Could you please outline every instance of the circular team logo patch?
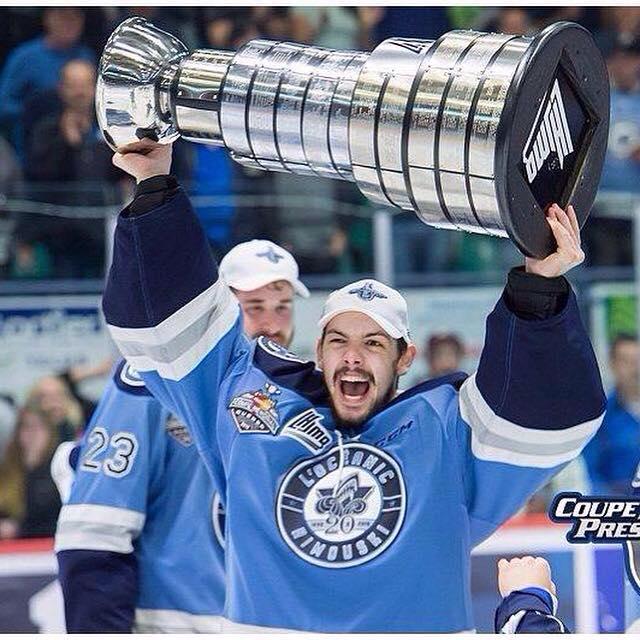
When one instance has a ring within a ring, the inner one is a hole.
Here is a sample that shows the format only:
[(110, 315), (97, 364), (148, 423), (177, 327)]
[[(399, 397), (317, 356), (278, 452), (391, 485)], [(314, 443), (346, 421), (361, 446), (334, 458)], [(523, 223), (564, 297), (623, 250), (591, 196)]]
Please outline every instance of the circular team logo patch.
[(358, 443), (348, 443), (341, 448), (335, 447), (323, 455), (303, 461), (290, 470), (279, 488), (276, 509), (280, 532), (287, 544), (299, 557), (315, 565), (331, 568), (343, 568), (365, 563), (381, 554), (395, 539), (403, 523), (406, 504), (405, 488), (399, 465), (390, 455), (370, 445)]

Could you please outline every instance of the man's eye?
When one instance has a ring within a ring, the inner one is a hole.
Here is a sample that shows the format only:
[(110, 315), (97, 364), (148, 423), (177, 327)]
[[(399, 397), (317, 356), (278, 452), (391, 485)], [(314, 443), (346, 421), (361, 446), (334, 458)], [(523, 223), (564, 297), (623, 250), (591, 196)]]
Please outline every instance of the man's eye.
[(281, 314), (285, 314), (289, 312), (290, 312), (291, 308), (289, 305), (281, 305), (277, 307), (277, 313)]
[(378, 348), (376, 347), (382, 347), (383, 345), (379, 341), (373, 340), (368, 340), (366, 344), (367, 344), (367, 346)]
[(330, 339), (329, 342), (333, 344), (341, 344), (345, 342), (344, 339), (336, 337)]
[(259, 313), (263, 310), (261, 309), (263, 308), (255, 306), (253, 307), (250, 306), (245, 308), (245, 312), (249, 314), (250, 315), (254, 315)]

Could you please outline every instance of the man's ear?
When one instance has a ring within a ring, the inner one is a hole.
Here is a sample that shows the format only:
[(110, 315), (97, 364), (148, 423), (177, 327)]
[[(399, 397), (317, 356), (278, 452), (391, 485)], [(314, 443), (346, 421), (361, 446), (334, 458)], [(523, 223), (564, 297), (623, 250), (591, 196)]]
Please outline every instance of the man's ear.
[(396, 371), (398, 375), (403, 375), (408, 371), (412, 364), (417, 352), (415, 345), (409, 344), (406, 350), (399, 359), (396, 367)]
[(323, 339), (321, 335), (321, 337), (317, 338), (315, 347), (316, 353), (316, 365), (318, 369), (323, 369), (322, 348), (322, 343)]

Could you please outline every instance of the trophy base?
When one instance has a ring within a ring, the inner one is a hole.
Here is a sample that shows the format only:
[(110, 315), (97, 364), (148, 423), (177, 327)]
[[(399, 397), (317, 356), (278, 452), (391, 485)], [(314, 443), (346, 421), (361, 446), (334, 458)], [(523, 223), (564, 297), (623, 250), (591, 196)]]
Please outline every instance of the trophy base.
[(607, 145), (609, 113), (609, 82), (606, 67), (592, 37), (587, 30), (575, 24), (565, 22), (556, 24), (544, 30), (536, 39), (519, 65), (506, 98), (501, 125), (497, 133), (495, 161), (496, 193), (504, 227), (511, 239), (526, 256), (543, 258), (556, 250), (556, 241), (546, 220), (546, 211), (552, 203), (558, 203), (562, 208), (572, 203), (581, 227), (586, 220), (595, 199)]

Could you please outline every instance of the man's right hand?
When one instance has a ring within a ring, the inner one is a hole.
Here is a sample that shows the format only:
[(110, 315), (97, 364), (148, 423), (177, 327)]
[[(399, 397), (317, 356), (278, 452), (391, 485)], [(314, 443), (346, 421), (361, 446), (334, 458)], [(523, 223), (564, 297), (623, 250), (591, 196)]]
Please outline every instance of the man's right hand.
[(551, 571), (548, 563), (543, 557), (535, 557), (528, 556), (521, 558), (514, 558), (509, 561), (503, 558), (498, 563), (498, 581), (500, 593), (503, 598), (509, 595), (511, 592), (520, 590), (527, 587), (539, 587), (545, 589), (552, 594), (556, 596), (556, 588), (551, 578)]
[(148, 150), (141, 152), (115, 153), (112, 160), (114, 165), (134, 177), (138, 183), (149, 178), (160, 175), (168, 175), (170, 172), (172, 156), (172, 144), (149, 143)]

